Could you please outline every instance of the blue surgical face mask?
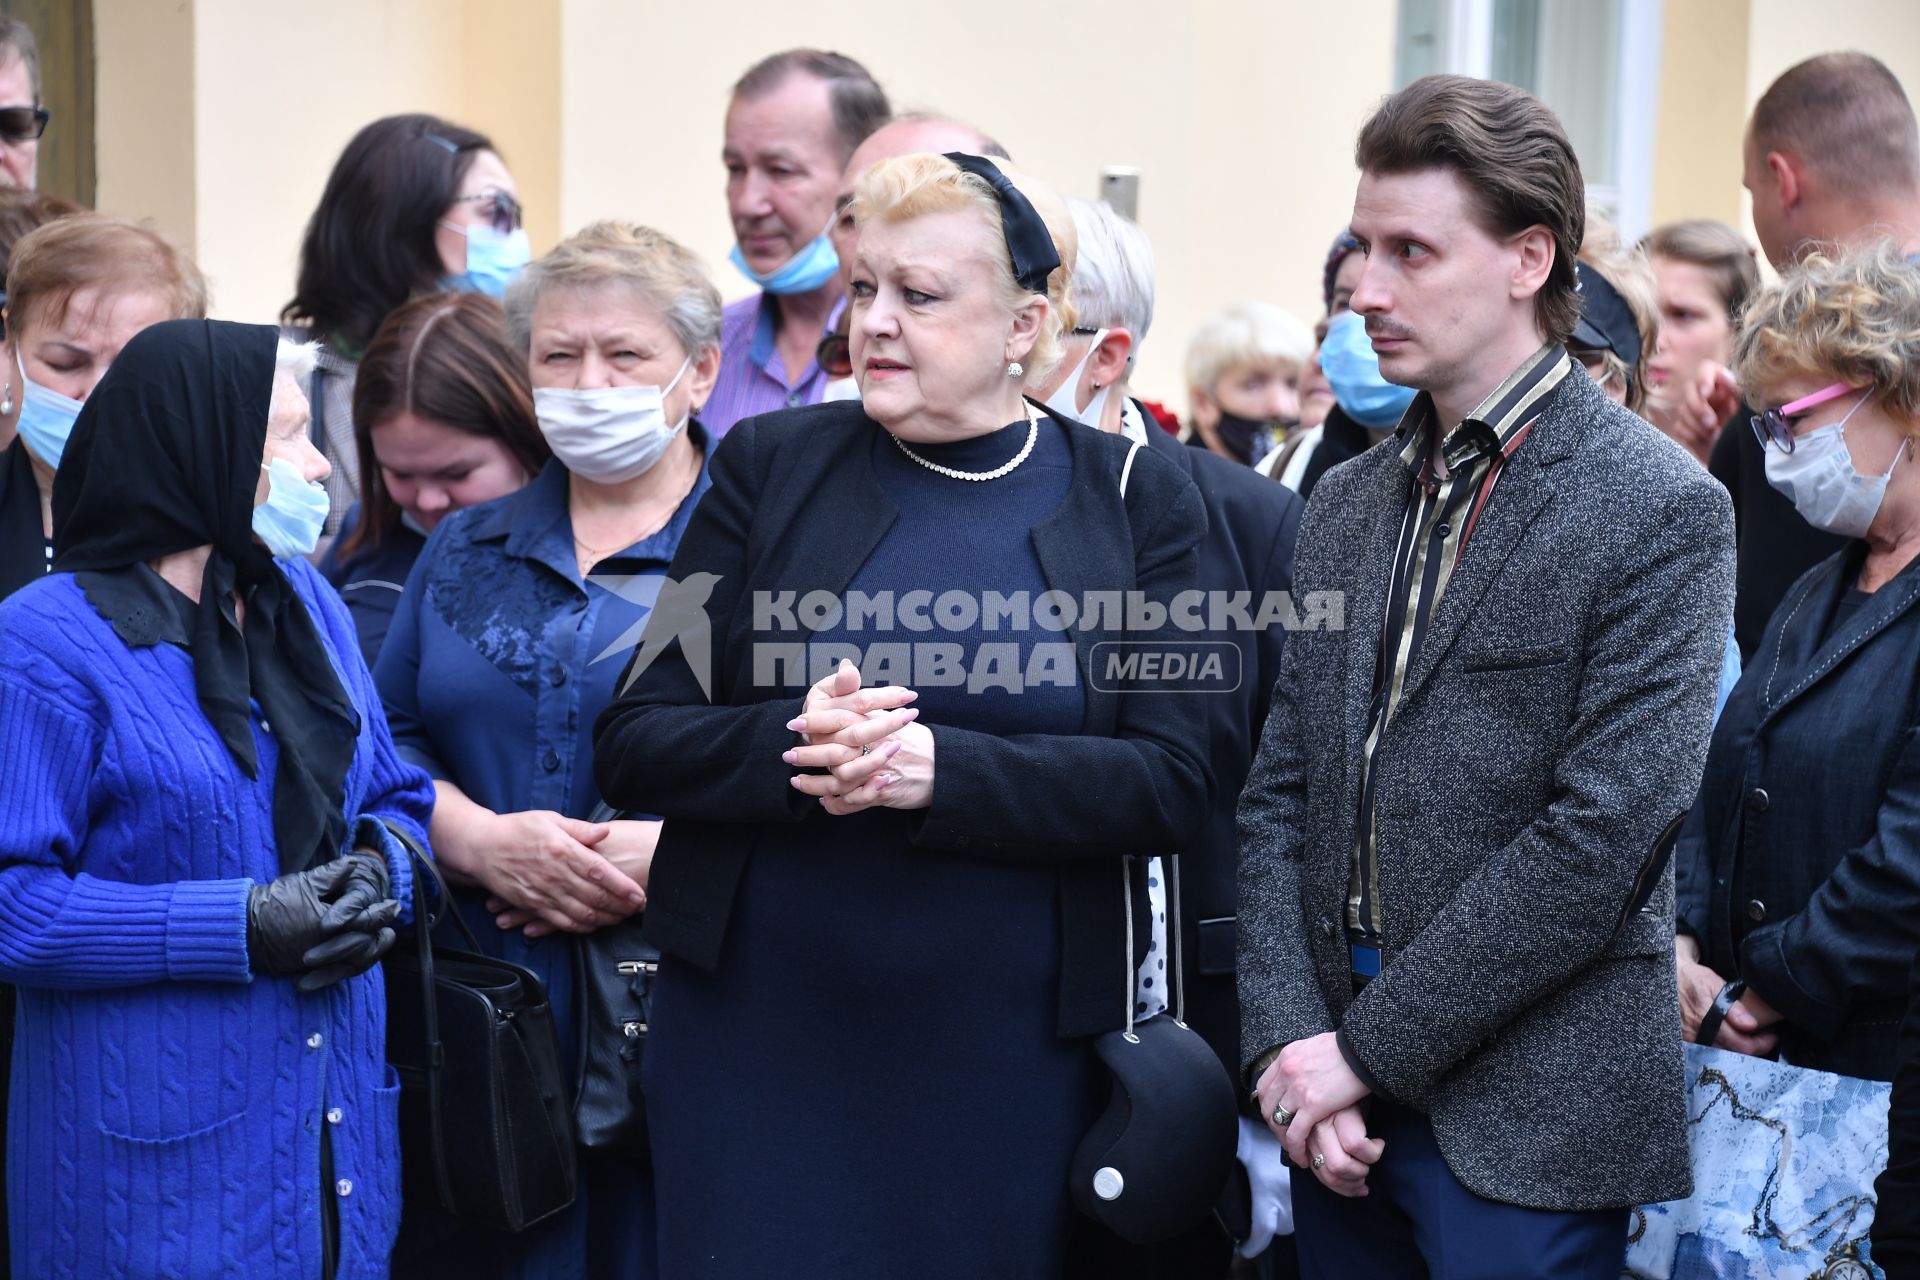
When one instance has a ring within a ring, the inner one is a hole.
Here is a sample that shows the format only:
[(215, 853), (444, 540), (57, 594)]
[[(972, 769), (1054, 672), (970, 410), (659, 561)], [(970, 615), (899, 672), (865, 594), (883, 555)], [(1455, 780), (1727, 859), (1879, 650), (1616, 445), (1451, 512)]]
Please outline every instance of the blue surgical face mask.
[(439, 224), (466, 237), (466, 269), (463, 273), (446, 277), (442, 283), (448, 290), (477, 292), (497, 299), (503, 296), (509, 284), (531, 260), (530, 243), (524, 228), (517, 228), (509, 233), (502, 233), (490, 223), (475, 223), (463, 228), (444, 221)]
[(1365, 331), (1364, 316), (1350, 310), (1332, 318), (1318, 354), (1322, 370), (1341, 409), (1362, 426), (1378, 429), (1396, 424), (1416, 395), (1415, 389), (1387, 382), (1381, 375), (1377, 356)]
[(34, 455), (50, 467), (58, 469), (76, 419), (83, 405), (26, 377), (16, 346), (16, 366), (23, 390), (17, 431)]
[(330, 509), (329, 499), (323, 484), (307, 481), (297, 467), (282, 457), (262, 466), (268, 472), (269, 494), (265, 503), (254, 508), (251, 524), (254, 532), (276, 558), (291, 558), (309, 555), (316, 549)]
[(789, 295), (811, 292), (828, 283), (839, 272), (840, 262), (828, 233), (833, 223), (830, 218), (827, 228), (774, 271), (765, 273), (754, 270), (748, 263), (738, 243), (733, 248), (728, 258), (740, 272), (767, 292), (776, 295)]

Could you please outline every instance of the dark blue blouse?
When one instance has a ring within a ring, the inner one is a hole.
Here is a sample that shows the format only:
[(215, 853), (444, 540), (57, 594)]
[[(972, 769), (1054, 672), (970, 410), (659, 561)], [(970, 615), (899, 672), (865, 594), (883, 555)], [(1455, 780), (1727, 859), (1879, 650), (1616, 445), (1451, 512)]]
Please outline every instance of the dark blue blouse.
[[(545, 808), (583, 819), (600, 803), (591, 768), (591, 731), (644, 625), (695, 505), (709, 486), (706, 434), (695, 423), (688, 428), (704, 457), (697, 483), (665, 527), (601, 563), (584, 583), (578, 573), (567, 499), (569, 474), (559, 461), (550, 462), (528, 487), (496, 501), (455, 513), (438, 526), (410, 575), (381, 653), (375, 677), (401, 756), (460, 787), (472, 800), (500, 814)], [(477, 894), (461, 894), (482, 946), (533, 970), (547, 985), (564, 1055), (574, 1054), (571, 948), (567, 935), (530, 940), (518, 931), (503, 935), (480, 907)]]

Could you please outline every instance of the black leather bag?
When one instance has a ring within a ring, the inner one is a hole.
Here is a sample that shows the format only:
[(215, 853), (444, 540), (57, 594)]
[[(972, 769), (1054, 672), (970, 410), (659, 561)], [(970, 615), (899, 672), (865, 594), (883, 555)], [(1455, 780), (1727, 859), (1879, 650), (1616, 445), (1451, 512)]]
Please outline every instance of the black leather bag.
[[(396, 948), (383, 961), (387, 1003), (387, 1054), (399, 1077), (403, 1183), (407, 1199), (432, 1199), (458, 1218), (495, 1229), (518, 1232), (571, 1206), (576, 1195), (576, 1153), (566, 1085), (546, 991), (533, 972), (482, 953), (433, 863), (401, 832), (394, 833), (409, 850), (414, 870), (414, 949)], [(463, 951), (434, 943), (434, 901), (454, 922), (470, 949)], [(433, 902), (423, 888), (429, 879), (438, 891)]]
[(1070, 1169), (1070, 1190), (1077, 1208), (1132, 1244), (1149, 1244), (1169, 1239), (1196, 1225), (1212, 1211), (1234, 1169), (1238, 1137), (1237, 1100), (1233, 1082), (1212, 1048), (1184, 1023), (1184, 965), (1181, 954), (1178, 858), (1165, 858), (1168, 870), (1170, 938), (1167, 960), (1171, 1002), (1167, 1010), (1141, 1023), (1134, 1022), (1132, 872), (1123, 860), (1127, 922), (1127, 1028), (1097, 1036), (1093, 1049), (1114, 1078), (1110, 1103), (1077, 1147)]
[[(641, 1082), (642, 1057), (651, 1020), (652, 987), (661, 953), (642, 937), (642, 916), (636, 916), (580, 937), (575, 946), (580, 1035), (578, 1078), (575, 1083), (573, 1118), (579, 1144), (589, 1150), (625, 1155), (645, 1163), (650, 1151)], [(588, 820), (607, 823), (624, 815), (602, 804)]]

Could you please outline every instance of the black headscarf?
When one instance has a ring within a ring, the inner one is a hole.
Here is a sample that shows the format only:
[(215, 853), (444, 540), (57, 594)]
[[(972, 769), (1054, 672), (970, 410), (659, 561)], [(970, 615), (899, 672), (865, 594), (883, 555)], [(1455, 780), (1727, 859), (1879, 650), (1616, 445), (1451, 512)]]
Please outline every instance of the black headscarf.
[[(358, 713), (345, 695), (319, 630), (289, 581), (251, 531), (254, 500), (263, 462), (278, 335), (274, 327), (181, 319), (151, 326), (131, 339), (85, 402), (54, 480), (55, 571), (72, 571), (93, 605), (130, 644), (152, 644), (164, 634), (150, 622), (156, 586), (146, 562), (177, 552), (211, 545), (197, 608), (178, 595), (201, 710), (249, 778), (259, 776), (248, 697), (256, 698), (279, 747), (274, 790), (274, 830), (281, 868), (293, 872), (331, 858), (344, 841), (343, 791), (359, 728)], [(231, 598), (244, 599), (244, 627), (236, 623)]]

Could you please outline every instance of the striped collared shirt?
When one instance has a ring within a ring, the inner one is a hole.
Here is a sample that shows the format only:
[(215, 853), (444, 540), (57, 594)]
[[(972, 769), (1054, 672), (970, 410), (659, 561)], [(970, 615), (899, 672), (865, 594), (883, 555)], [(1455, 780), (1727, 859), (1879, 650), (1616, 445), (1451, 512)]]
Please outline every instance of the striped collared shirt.
[[(719, 439), (739, 420), (762, 413), (821, 402), (829, 377), (812, 358), (797, 373), (786, 370), (776, 343), (777, 301), (763, 292), (728, 305), (723, 312), (720, 373), (700, 417), (713, 439)], [(846, 304), (844, 296), (833, 308), (823, 333), (833, 331)]]
[(1396, 430), (1405, 442), (1400, 458), (1412, 474), (1408, 503), (1395, 549), (1380, 633), (1370, 725), (1361, 760), (1361, 785), (1346, 924), (1353, 941), (1379, 946), (1381, 926), (1374, 806), (1374, 757), (1385, 730), (1398, 709), (1407, 676), (1419, 652), (1439, 602), (1498, 483), (1505, 463), (1523, 446), (1537, 418), (1540, 404), (1574, 367), (1565, 347), (1551, 342), (1532, 355), (1456, 426), (1442, 434), (1430, 394), (1420, 393)]

